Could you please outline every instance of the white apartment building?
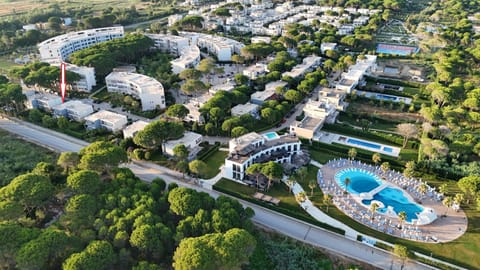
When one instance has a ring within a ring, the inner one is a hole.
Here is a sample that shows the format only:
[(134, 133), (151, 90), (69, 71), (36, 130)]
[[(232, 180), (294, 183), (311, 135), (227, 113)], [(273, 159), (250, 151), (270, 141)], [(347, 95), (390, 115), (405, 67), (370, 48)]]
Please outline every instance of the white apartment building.
[(265, 86), (265, 90), (268, 91), (275, 91), (279, 88), (285, 89), (287, 87), (288, 83), (284, 81), (279, 80), (277, 81), (271, 82), (266, 84)]
[(213, 95), (217, 93), (219, 91), (223, 91), (230, 92), (234, 90), (236, 86), (235, 82), (230, 80), (226, 82), (225, 83), (212, 86), (209, 90), (209, 93)]
[(52, 63), (59, 63), (67, 60), (70, 54), (76, 51), (90, 47), (98, 43), (124, 37), (124, 30), (122, 25), (117, 27), (110, 27), (91, 29), (73, 32), (51, 38), (38, 44), (38, 48), (40, 52), (41, 61)]
[(259, 105), (248, 102), (245, 104), (239, 104), (231, 108), (231, 115), (234, 116), (241, 116), (247, 114), (249, 114), (258, 119), (259, 118), (259, 114), (258, 114), (260, 107)]
[(62, 104), (62, 99), (60, 96), (46, 93), (41, 93), (33, 91), (26, 91), (24, 93), (27, 98), (25, 102), (25, 104), (26, 108), (31, 109), (38, 109), (46, 111), (52, 111), (55, 106)]
[(184, 144), (187, 149), (189, 152), (188, 160), (193, 160), (201, 149), (201, 147), (199, 146), (203, 139), (203, 135), (192, 132), (187, 131), (182, 138), (176, 140), (172, 140), (165, 142), (164, 146), (164, 150), (166, 154), (172, 157), (174, 156), (173, 148), (177, 145)]
[(271, 38), (267, 36), (255, 36), (251, 38), (251, 42), (252, 44), (255, 43), (263, 43), (261, 42), (269, 44), (271, 43)]
[(323, 54), (328, 50), (332, 50), (332, 51), (336, 49), (337, 43), (321, 43), (321, 53)]
[(180, 53), (180, 57), (171, 61), (172, 68), (172, 72), (176, 74), (178, 74), (184, 70), (190, 68), (194, 68), (200, 63), (201, 57), (200, 51), (198, 47), (195, 45), (191, 45), (193, 46), (184, 47)]
[(277, 96), (276, 91), (277, 90), (271, 89), (267, 90), (261, 91), (254, 92), (256, 93), (251, 94), (251, 97), (250, 102), (254, 104), (261, 105), (266, 101), (276, 99)]
[(139, 98), (141, 101), (143, 111), (152, 110), (158, 108), (162, 109), (166, 107), (164, 89), (162, 84), (153, 78), (141, 74), (128, 72), (111, 72), (105, 79), (108, 91), (126, 94)]
[(63, 116), (69, 119), (80, 122), (81, 121), (87, 116), (93, 113), (94, 112), (93, 107), (92, 105), (88, 104), (86, 104), (78, 100), (71, 100), (73, 101), (68, 101), (62, 104), (58, 105), (53, 108), (54, 110), (54, 116), (59, 117)]
[(127, 126), (122, 130), (124, 139), (125, 138), (134, 138), (137, 133), (145, 128), (149, 123), (149, 122), (139, 120)]
[(189, 46), (189, 42), (188, 38), (173, 35), (165, 34), (146, 34), (144, 35), (148, 37), (154, 41), (154, 45), (155, 47), (163, 52), (167, 52), (176, 56), (180, 56), (183, 49)]
[(309, 56), (304, 58), (302, 63), (297, 65), (290, 71), (285, 72), (282, 74), (282, 78), (284, 76), (288, 76), (293, 78), (297, 78), (302, 77), (307, 73), (312, 71), (319, 66), (320, 66), (322, 58), (317, 56)]
[[(86, 92), (90, 92), (94, 86), (96, 86), (95, 68), (91, 67), (81, 66), (77, 66), (72, 64), (66, 63), (66, 70), (69, 71), (76, 73), (80, 76), (80, 80), (71, 83), (72, 88), (76, 90)], [(67, 83), (69, 83), (68, 80)]]
[(334, 105), (337, 110), (341, 111), (345, 111), (345, 110), (348, 105), (348, 103), (344, 101), (346, 96), (346, 92), (345, 91), (333, 88), (326, 88), (324, 87), (319, 91), (318, 96), (319, 101), (333, 105)]
[(95, 129), (104, 128), (112, 132), (117, 132), (121, 130), (126, 126), (127, 122), (127, 117), (124, 115), (104, 110), (100, 110), (102, 111), (97, 112), (85, 117), (85, 124), (87, 129), (90, 130)]
[(247, 168), (253, 164), (258, 163), (263, 163), (271, 161), (279, 163), (291, 163), (293, 155), (301, 154), (301, 142), (296, 136), (288, 135), (278, 136), (278, 135), (271, 137), (266, 134), (262, 135), (252, 132), (231, 140), (229, 143), (229, 155), (225, 160), (225, 177), (233, 180), (240, 181), (244, 180), (245, 178)]
[(180, 35), (186, 37), (190, 39), (190, 44), (195, 44), (202, 49), (206, 49), (209, 53), (213, 54), (217, 57), (218, 61), (231, 61), (231, 56), (236, 53), (236, 54), (240, 54), (240, 50), (244, 47), (244, 44), (235, 40), (223, 37), (218, 36), (199, 33), (191, 32), (181, 32)]
[(250, 66), (243, 70), (243, 75), (248, 77), (249, 79), (254, 80), (261, 76), (266, 74), (268, 71), (267, 64), (257, 63), (255, 64)]

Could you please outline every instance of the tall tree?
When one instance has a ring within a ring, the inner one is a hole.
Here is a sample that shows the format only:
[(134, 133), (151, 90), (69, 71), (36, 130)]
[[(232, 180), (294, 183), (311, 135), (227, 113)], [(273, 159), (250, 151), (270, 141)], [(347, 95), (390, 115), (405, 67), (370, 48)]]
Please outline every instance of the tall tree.
[(397, 124), (397, 132), (403, 136), (404, 138), (403, 143), (403, 147), (404, 149), (407, 145), (409, 139), (417, 137), (419, 132), (417, 127), (416, 126), (416, 125), (408, 123)]
[(375, 164), (376, 165), (381, 162), (381, 155), (378, 153), (374, 153), (372, 156), (372, 160)]
[(200, 160), (194, 160), (189, 163), (189, 169), (197, 178), (202, 177), (204, 176), (207, 171), (207, 164), (204, 162)]
[(101, 183), (100, 177), (95, 171), (85, 170), (81, 170), (69, 175), (67, 178), (67, 186), (76, 193), (83, 194), (81, 193), (91, 194), (95, 194), (99, 191)]
[(79, 168), (83, 169), (99, 171), (109, 171), (112, 167), (116, 166), (122, 162), (127, 161), (127, 155), (125, 151), (119, 147), (112, 144), (108, 142), (98, 141), (100, 142), (95, 142), (84, 148), (80, 152), (81, 157), (80, 161)]
[(183, 161), (187, 159), (189, 154), (189, 152), (187, 148), (184, 144), (179, 144), (174, 147), (173, 150), (174, 155), (178, 162), (179, 161)]
[(263, 165), (260, 172), (268, 178), (267, 190), (269, 189), (272, 183), (272, 181), (276, 180), (280, 180), (283, 174), (283, 167), (279, 164), (273, 161), (271, 161), (264, 164)]
[(108, 269), (112, 265), (115, 260), (115, 254), (113, 248), (109, 242), (105, 241), (93, 241), (81, 252), (72, 254), (69, 258), (67, 258), (63, 264), (63, 269), (68, 270), (95, 269)]
[(189, 112), (189, 111), (184, 105), (180, 104), (175, 104), (171, 106), (170, 106), (165, 113), (166, 113), (167, 116), (176, 118), (180, 120), (181, 120), (187, 116)]
[(168, 122), (164, 120), (159, 120), (153, 122), (146, 126), (143, 130), (139, 132), (135, 135), (134, 140), (135, 144), (139, 145), (146, 148), (152, 149), (159, 148), (163, 153), (163, 145), (166, 140), (172, 139), (176, 139), (182, 136), (184, 131), (184, 128), (182, 124), (175, 122)]

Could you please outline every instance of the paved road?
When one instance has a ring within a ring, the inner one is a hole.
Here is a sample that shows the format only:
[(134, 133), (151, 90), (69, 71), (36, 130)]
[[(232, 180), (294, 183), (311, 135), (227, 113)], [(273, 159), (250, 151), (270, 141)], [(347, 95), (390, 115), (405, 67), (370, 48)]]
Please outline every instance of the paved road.
[[(372, 265), (381, 269), (401, 269), (401, 262), (392, 255), (382, 250), (368, 246), (358, 242), (353, 239), (348, 239), (303, 222), (244, 201), (239, 200), (243, 205), (250, 207), (254, 210), (256, 214), (253, 218), (254, 222), (299, 240)], [(19, 135), (31, 141), (58, 151), (77, 151), (86, 145), (87, 143), (56, 132), (38, 127), (19, 121), (15, 121), (4, 119), (0, 119), (0, 127), (6, 130)], [(185, 180), (181, 180), (181, 174), (151, 163), (145, 162), (137, 162), (123, 165), (129, 168), (141, 179), (148, 182), (159, 176), (168, 183), (174, 182), (187, 187), (206, 192), (215, 197), (219, 197), (220, 193), (193, 184), (191, 179)], [(404, 269), (436, 269), (414, 262), (407, 262)]]

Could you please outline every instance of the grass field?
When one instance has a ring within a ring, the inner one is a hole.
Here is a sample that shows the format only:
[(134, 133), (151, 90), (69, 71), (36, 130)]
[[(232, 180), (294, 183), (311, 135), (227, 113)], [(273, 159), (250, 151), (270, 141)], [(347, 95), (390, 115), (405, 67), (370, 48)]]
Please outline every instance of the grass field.
[(228, 152), (224, 151), (217, 151), (211, 155), (204, 160), (204, 161), (207, 165), (207, 171), (204, 176), (205, 179), (209, 179), (214, 177), (215, 176), (220, 172), (219, 168), (223, 165), (228, 154)]
[(99, 11), (106, 8), (111, 7), (122, 8), (131, 7), (134, 3), (138, 11), (139, 10), (149, 5), (149, 3), (143, 3), (139, 0), (112, 0), (108, 1), (94, 0), (85, 1), (75, 0), (48, 1), (38, 0), (0, 0), (0, 16), (6, 16), (16, 14), (16, 15), (28, 12), (34, 9), (42, 9), (47, 7), (53, 4), (58, 4), (62, 8), (72, 8), (90, 6), (95, 10)]
[(0, 56), (0, 74), (3, 73), (9, 73), (7, 72), (16, 67), (22, 66), (17, 64), (16, 64), (10, 60), (7, 56)]
[(9, 183), (12, 179), (18, 175), (29, 171), (35, 167), (37, 163), (42, 161), (49, 162), (53, 162), (56, 160), (57, 154), (33, 144), (29, 143), (18, 138), (13, 135), (2, 130), (0, 130), (0, 187)]

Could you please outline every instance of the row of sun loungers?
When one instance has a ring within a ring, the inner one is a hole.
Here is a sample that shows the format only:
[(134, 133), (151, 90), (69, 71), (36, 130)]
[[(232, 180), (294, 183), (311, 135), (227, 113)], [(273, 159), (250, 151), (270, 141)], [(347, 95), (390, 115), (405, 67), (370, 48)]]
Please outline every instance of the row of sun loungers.
[(260, 200), (277, 205), (279, 204), (280, 200), (277, 198), (267, 195), (266, 195), (262, 193), (257, 192), (252, 196), (255, 198), (259, 200)]

